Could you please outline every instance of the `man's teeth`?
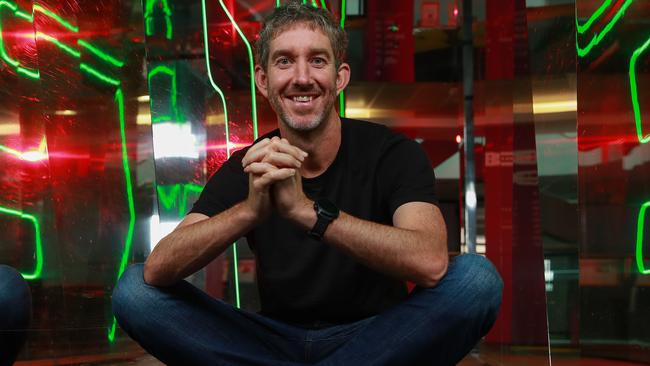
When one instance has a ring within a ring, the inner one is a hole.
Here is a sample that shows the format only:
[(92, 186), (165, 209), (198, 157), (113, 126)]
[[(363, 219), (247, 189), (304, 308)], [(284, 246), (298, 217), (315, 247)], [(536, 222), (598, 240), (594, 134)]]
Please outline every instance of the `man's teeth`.
[(296, 102), (310, 102), (313, 98), (310, 96), (294, 96), (293, 99)]

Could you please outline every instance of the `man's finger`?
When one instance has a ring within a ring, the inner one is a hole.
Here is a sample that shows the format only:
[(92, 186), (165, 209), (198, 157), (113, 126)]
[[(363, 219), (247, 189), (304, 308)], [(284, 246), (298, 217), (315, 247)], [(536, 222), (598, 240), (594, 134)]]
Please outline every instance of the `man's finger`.
[(308, 155), (306, 152), (295, 146), (290, 144), (288, 140), (284, 138), (272, 141), (271, 144), (277, 151), (283, 152), (292, 155), (298, 159), (302, 161)]
[(255, 154), (258, 150), (262, 149), (267, 146), (271, 143), (271, 139), (267, 138), (265, 138), (257, 143), (250, 147), (242, 160), (243, 167), (252, 161), (254, 160), (252, 158), (251, 160), (251, 155)]
[(253, 181), (253, 185), (258, 191), (274, 183), (288, 178), (296, 174), (296, 170), (289, 168), (283, 168), (270, 171), (259, 177), (255, 177)]
[(275, 151), (269, 153), (263, 158), (262, 162), (268, 163), (273, 165), (279, 168), (300, 168), (302, 163), (301, 161), (297, 159), (293, 156), (289, 154), (284, 153)]
[(274, 165), (264, 162), (254, 162), (244, 167), (244, 172), (262, 175), (270, 171), (278, 169)]

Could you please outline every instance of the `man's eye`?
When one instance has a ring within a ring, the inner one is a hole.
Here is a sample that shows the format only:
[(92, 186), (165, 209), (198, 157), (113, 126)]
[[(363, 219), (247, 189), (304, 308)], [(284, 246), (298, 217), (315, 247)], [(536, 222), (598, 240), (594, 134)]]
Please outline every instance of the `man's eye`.
[(288, 58), (281, 58), (279, 59), (278, 59), (276, 63), (279, 65), (288, 65), (290, 62)]
[(326, 63), (324, 59), (322, 58), (315, 58), (311, 61), (316, 65), (324, 65)]

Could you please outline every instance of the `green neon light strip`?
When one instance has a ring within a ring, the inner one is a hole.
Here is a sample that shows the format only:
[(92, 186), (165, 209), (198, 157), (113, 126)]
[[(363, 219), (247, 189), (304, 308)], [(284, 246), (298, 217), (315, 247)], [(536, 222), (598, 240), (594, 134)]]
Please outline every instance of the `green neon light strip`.
[(650, 141), (650, 134), (643, 136), (643, 130), (641, 114), (638, 97), (636, 77), (636, 62), (638, 58), (650, 45), (650, 37), (642, 46), (635, 50), (631, 58), (629, 68), (629, 73), (631, 96), (634, 114), (637, 136), (640, 143), (644, 144)]
[(61, 42), (57, 39), (53, 37), (43, 33), (37, 31), (36, 33), (36, 37), (37, 39), (41, 39), (49, 42), (52, 43), (59, 48), (70, 55), (76, 58), (80, 58), (81, 56), (80, 52)]
[(119, 60), (116, 58), (110, 55), (86, 41), (81, 39), (80, 38), (77, 42), (78, 45), (83, 47), (89, 51), (94, 55), (101, 60), (106, 62), (116, 67), (120, 67), (120, 68), (124, 66), (124, 62)]
[(86, 72), (90, 75), (100, 80), (101, 81), (113, 86), (118, 86), (120, 85), (120, 81), (116, 79), (114, 79), (102, 73), (90, 66), (84, 63), (80, 63), (80, 68), (81, 70)]
[(646, 211), (650, 205), (650, 201), (647, 201), (640, 207), (638, 216), (637, 227), (636, 253), (636, 260), (638, 269), (640, 273), (645, 274), (650, 274), (650, 269), (646, 269), (644, 265), (643, 254), (643, 243), (644, 233), (645, 215)]
[[(5, 62), (13, 67), (17, 73), (21, 74), (31, 79), (39, 79), (40, 75), (38, 70), (32, 70), (24, 67), (20, 65), (18, 61), (11, 58), (7, 53), (5, 49), (4, 40), (2, 34), (3, 31), (1, 21), (0, 22), (0, 56)], [(17, 5), (7, 1), (2, 0), (0, 3), (0, 13), (3, 7), (9, 8), (15, 15), (18, 10), (19, 12)]]
[(254, 80), (254, 60), (253, 56), (252, 49), (247, 39), (230, 13), (223, 2), (223, 0), (219, 0), (220, 5), (230, 21), (233, 25), (239, 35), (242, 39), (246, 46), (247, 51), (249, 60), (250, 83), (251, 103), (252, 113), (253, 127), (254, 139), (258, 138), (257, 110), (256, 107), (256, 88)]
[(43, 251), (42, 244), (41, 231), (39, 221), (35, 216), (28, 214), (24, 213), (21, 211), (3, 207), (0, 206), (0, 213), (18, 217), (22, 219), (30, 221), (33, 225), (35, 234), (35, 244), (36, 242), (35, 250), (36, 262), (34, 270), (32, 273), (20, 273), (26, 280), (32, 280), (40, 278), (42, 276), (43, 264)]
[(598, 45), (611, 30), (624, 14), (628, 7), (632, 4), (633, 0), (626, 0), (625, 2), (617, 12), (607, 24), (600, 33), (595, 33), (589, 43), (583, 48), (581, 48), (576, 37), (576, 45), (577, 53), (579, 57), (584, 57), (597, 45)]
[(215, 82), (212, 75), (209, 59), (210, 52), (209, 51), (207, 23), (207, 19), (206, 10), (205, 0), (202, 0), (202, 6), (203, 28), (204, 37), (205, 57), (207, 71), (209, 80), (211, 85), (220, 97), (222, 102), (222, 107), (224, 111), (224, 120), (226, 140), (226, 146), (227, 156), (230, 157), (230, 151), (229, 128), (229, 121), (227, 108), (224, 94), (217, 84)]
[(185, 215), (187, 206), (188, 196), (191, 194), (200, 194), (203, 188), (202, 186), (191, 183), (186, 184), (177, 184), (171, 185), (167, 193), (165, 186), (156, 186), (157, 191), (160, 202), (165, 210), (169, 211), (173, 208), (177, 201), (180, 201), (177, 206), (178, 212), (178, 217), (181, 218)]
[[(145, 33), (148, 37), (153, 35), (153, 9), (155, 4), (158, 0), (146, 0), (145, 5), (145, 12), (144, 16), (145, 20)], [(167, 1), (168, 0), (159, 0), (162, 5), (163, 12), (165, 15), (165, 21), (166, 31), (165, 36), (167, 39), (171, 39), (173, 35), (173, 31), (172, 27), (171, 18), (172, 13)]]
[[(151, 90), (151, 79), (156, 75), (160, 73), (170, 75), (172, 83), (171, 90), (171, 98), (172, 112), (176, 121), (179, 122), (184, 122), (183, 118), (179, 112), (177, 105), (177, 83), (176, 70), (171, 68), (164, 65), (159, 65), (154, 68), (149, 72), (148, 77), (148, 85)], [(158, 116), (152, 119), (152, 123), (167, 121), (171, 120), (172, 116), (164, 116)], [(150, 106), (153, 102), (153, 99), (150, 97)]]
[[(125, 244), (117, 276), (117, 280), (121, 277), (126, 267), (131, 249), (133, 238), (135, 223), (135, 214), (133, 188), (131, 178), (130, 166), (129, 162), (126, 137), (125, 117), (124, 106), (124, 96), (121, 88), (118, 88), (115, 93), (115, 98), (118, 108), (120, 128), (122, 162), (125, 180), (129, 213), (129, 221), (127, 233), (125, 239)], [(115, 340), (116, 324), (116, 320), (113, 316), (113, 322), (108, 334), (108, 338), (111, 343)]]
[[(212, 76), (209, 59), (210, 54), (209, 49), (207, 20), (205, 0), (202, 0), (202, 10), (205, 56), (207, 71), (209, 80), (212, 86), (221, 98), (224, 112), (224, 119), (227, 157), (230, 158), (230, 150), (229, 129), (228, 125), (229, 121), (227, 112), (227, 108), (224, 95), (222, 91), (215, 82)], [(237, 254), (236, 241), (233, 245), (233, 256), (235, 280), (235, 291), (236, 305), (239, 309), (241, 307), (240, 303), (237, 258)]]
[(600, 17), (604, 12), (611, 4), (611, 0), (605, 0), (600, 6), (589, 18), (584, 24), (580, 25), (576, 16), (576, 27), (578, 34), (583, 34), (591, 27), (598, 17)]
[(58, 15), (51, 11), (45, 8), (38, 4), (34, 4), (33, 6), (33, 10), (36, 11), (40, 12), (54, 20), (67, 29), (76, 33), (80, 30), (75, 26), (63, 19)]

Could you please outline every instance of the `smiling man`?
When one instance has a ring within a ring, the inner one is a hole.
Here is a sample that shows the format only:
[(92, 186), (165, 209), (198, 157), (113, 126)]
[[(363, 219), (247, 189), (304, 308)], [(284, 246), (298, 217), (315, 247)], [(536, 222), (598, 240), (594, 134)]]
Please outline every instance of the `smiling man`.
[[(381, 125), (339, 117), (335, 109), (336, 96), (349, 84), (350, 68), (344, 61), (347, 38), (329, 12), (293, 1), (275, 10), (262, 28), (256, 49), (255, 83), (277, 114), (278, 128), (233, 155), (210, 179), (191, 211), (173, 232), (160, 241), (144, 265), (131, 266), (122, 276), (113, 294), (114, 311), (120, 325), (149, 352), (167, 364), (188, 365), (453, 365), (463, 357), (491, 327), (500, 306), (502, 282), (494, 267), (483, 257), (468, 254), (448, 260), (445, 225), (435, 197), (433, 168), (419, 145)], [(255, 256), (261, 309), (259, 314), (242, 310), (210, 297), (182, 279), (205, 266), (237, 239), (245, 236)], [(409, 294), (404, 282), (411, 281), (418, 286)]]

